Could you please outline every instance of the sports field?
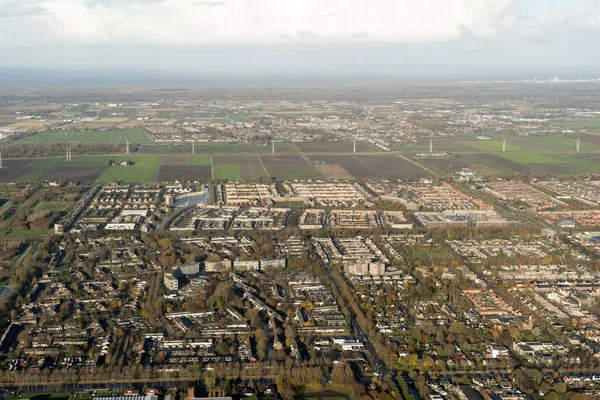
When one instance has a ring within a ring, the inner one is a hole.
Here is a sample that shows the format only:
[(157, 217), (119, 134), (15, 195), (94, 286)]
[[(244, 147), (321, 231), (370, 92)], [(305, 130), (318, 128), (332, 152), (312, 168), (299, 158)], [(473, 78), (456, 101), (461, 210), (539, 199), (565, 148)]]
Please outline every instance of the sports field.
[(147, 140), (147, 136), (143, 131), (133, 128), (128, 129), (93, 131), (64, 131), (60, 130), (39, 132), (32, 136), (23, 137), (18, 141), (37, 142), (123, 142), (127, 141), (140, 143)]

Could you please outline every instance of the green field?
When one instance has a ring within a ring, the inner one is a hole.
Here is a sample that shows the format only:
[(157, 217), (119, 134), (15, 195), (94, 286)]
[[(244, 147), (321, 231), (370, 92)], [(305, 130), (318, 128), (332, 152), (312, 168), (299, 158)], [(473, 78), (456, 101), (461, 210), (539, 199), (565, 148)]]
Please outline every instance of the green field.
[(192, 156), (188, 156), (186, 161), (186, 165), (212, 165), (212, 157), (207, 155), (190, 155)]
[(138, 153), (143, 154), (162, 154), (166, 153), (169, 146), (167, 145), (143, 145), (140, 149)]
[[(503, 144), (503, 140), (479, 140), (473, 141), (467, 143), (471, 146), (479, 148), (485, 151), (491, 152), (502, 151)], [(517, 151), (521, 151), (524, 149), (509, 143), (507, 140), (506, 147), (506, 152)]]
[(213, 179), (221, 179), (238, 180), (242, 180), (239, 169), (237, 165), (214, 165), (212, 168), (212, 175)]
[(49, 158), (39, 158), (31, 159), (26, 165), (27, 168), (37, 168), (44, 169), (48, 170), (54, 167), (63, 161), (63, 158), (59, 157), (53, 157)]
[(90, 167), (104, 167), (108, 166), (108, 162), (115, 157), (109, 156), (95, 156), (73, 156), (71, 161), (62, 160), (59, 165), (61, 167), (71, 167), (75, 168)]
[(35, 239), (44, 237), (48, 235), (49, 230), (34, 230), (28, 229), (30, 230), (19, 230), (11, 231), (5, 236), (12, 237), (20, 237), (30, 239)]
[(63, 131), (61, 130), (40, 132), (32, 136), (23, 137), (18, 141), (37, 142), (124, 142), (127, 140), (139, 143), (147, 140), (147, 136), (143, 131), (133, 128), (128, 129), (99, 131)]
[(498, 155), (502, 157), (521, 164), (545, 163), (549, 163), (553, 162), (552, 155), (550, 154), (529, 153), (525, 152), (519, 153), (502, 153)]
[[(195, 153), (202, 154), (270, 154), (272, 149), (270, 144), (251, 144), (243, 142), (229, 142), (225, 143), (221, 142), (203, 142), (201, 143), (197, 142), (195, 146)], [(283, 142), (279, 143), (276, 143), (276, 153), (298, 153), (299, 149), (291, 142)]]
[(460, 159), (473, 165), (479, 165), (487, 167), (492, 170), (497, 171), (497, 173), (502, 174), (511, 175), (516, 173), (517, 171), (514, 170), (493, 160), (490, 160), (482, 158), (481, 155), (475, 154), (462, 155)]
[[(433, 151), (436, 152), (465, 153), (474, 153), (482, 151), (475, 143), (475, 140), (469, 140), (471, 137), (457, 137), (452, 139), (444, 138), (439, 138), (433, 139)], [(411, 144), (399, 146), (393, 146), (392, 151), (406, 152), (427, 153), (430, 149), (430, 143), (429, 139), (420, 140), (415, 144)]]
[(231, 121), (236, 122), (244, 123), (245, 122), (250, 122), (253, 120), (242, 114), (236, 113), (232, 113), (228, 115), (228, 117)]
[(114, 181), (126, 183), (133, 183), (137, 182), (142, 183), (146, 183), (153, 182), (157, 174), (163, 158), (162, 156), (121, 156), (116, 159), (117, 163), (121, 161), (129, 161), (133, 163), (133, 165), (125, 166), (115, 165), (108, 168), (98, 180), (99, 183), (111, 182)]
[[(453, 138), (437, 138), (433, 139), (433, 148), (434, 152), (447, 152), (461, 154), (477, 153), (481, 152), (490, 153), (502, 152), (503, 139), (506, 139), (506, 152), (513, 152), (525, 151), (538, 152), (567, 151), (575, 151), (576, 145), (576, 139), (560, 136), (540, 136), (522, 137), (507, 133), (490, 133), (485, 135), (491, 137), (491, 140), (481, 140), (477, 139), (473, 136), (457, 136)], [(418, 140), (418, 143), (392, 147), (392, 150), (403, 152), (429, 152), (429, 139)], [(581, 141), (580, 144), (580, 151), (584, 152), (589, 151), (600, 151), (600, 145)]]
[(549, 122), (549, 125), (563, 129), (600, 129), (600, 117), (593, 117), (591, 118), (572, 119), (558, 120), (553, 120)]

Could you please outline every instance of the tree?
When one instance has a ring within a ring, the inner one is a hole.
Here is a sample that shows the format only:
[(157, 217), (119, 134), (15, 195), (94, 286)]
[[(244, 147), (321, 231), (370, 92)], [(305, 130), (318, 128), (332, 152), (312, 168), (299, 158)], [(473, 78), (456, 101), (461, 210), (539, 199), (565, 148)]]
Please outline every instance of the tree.
[(206, 377), (205, 379), (205, 383), (209, 396), (212, 396), (215, 385), (216, 385), (216, 381), (214, 377)]

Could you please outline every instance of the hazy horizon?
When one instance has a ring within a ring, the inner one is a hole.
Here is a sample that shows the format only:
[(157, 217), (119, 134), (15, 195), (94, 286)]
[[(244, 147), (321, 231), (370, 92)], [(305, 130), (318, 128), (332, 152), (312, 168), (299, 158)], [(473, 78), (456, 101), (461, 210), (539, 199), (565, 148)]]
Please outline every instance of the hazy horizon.
[(600, 36), (600, 0), (503, 0), (495, 1), (473, 0), (383, 0), (376, 2), (361, 0), (307, 1), (241, 0), (0, 0), (0, 85), (44, 84), (111, 83), (155, 83), (307, 81), (431, 81), (466, 79), (546, 79), (555, 76), (570, 78), (590, 78), (600, 65), (600, 56), (593, 51)]
[(230, 84), (258, 84), (343, 83), (349, 84), (374, 83), (432, 83), (454, 83), (465, 80), (480, 81), (548, 80), (557, 77), (561, 80), (599, 79), (600, 75), (594, 67), (566, 67), (490, 68), (474, 68), (457, 66), (447, 67), (424, 66), (420, 68), (388, 69), (369, 69), (346, 71), (342, 70), (316, 71), (293, 71), (289, 70), (271, 71), (180, 71), (142, 70), (70, 69), (31, 67), (0, 67), (0, 86), (40, 86), (67, 85), (71, 86), (86, 85), (177, 85)]

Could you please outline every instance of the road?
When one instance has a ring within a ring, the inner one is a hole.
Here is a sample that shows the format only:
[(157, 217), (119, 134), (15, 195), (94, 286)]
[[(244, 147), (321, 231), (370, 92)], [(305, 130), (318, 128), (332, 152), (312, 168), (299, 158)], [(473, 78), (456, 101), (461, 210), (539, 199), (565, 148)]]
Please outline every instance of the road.
[[(369, 352), (370, 358), (374, 371), (382, 378), (389, 373), (389, 372), (384, 363), (378, 355), (374, 346), (367, 335), (357, 322), (353, 311), (345, 305), (349, 312), (349, 313), (356, 338), (362, 343)], [(328, 278), (336, 287), (339, 294), (343, 296), (342, 291), (337, 282), (331, 274), (331, 270), (326, 267), (324, 269)]]

